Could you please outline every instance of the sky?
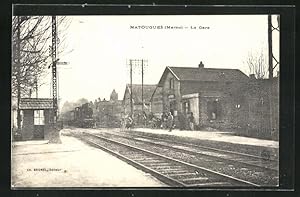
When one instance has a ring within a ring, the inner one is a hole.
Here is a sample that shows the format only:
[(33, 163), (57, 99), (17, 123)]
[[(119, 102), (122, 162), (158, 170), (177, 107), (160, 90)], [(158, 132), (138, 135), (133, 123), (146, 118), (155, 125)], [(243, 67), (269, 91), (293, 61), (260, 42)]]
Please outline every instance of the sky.
[[(249, 53), (257, 54), (262, 51), (268, 55), (267, 15), (176, 15), (170, 15), (158, 16), (154, 15), (132, 16), (103, 16), (70, 16), (71, 23), (66, 33), (65, 43), (67, 47), (63, 53), (58, 54), (59, 61), (68, 63), (68, 65), (58, 65), (58, 71), (59, 105), (61, 106), (66, 101), (74, 101), (83, 98), (93, 101), (99, 97), (109, 99), (110, 94), (114, 88), (119, 95), (119, 99), (123, 98), (125, 87), (130, 81), (129, 68), (128, 63), (129, 59), (144, 59), (148, 61), (144, 71), (144, 84), (157, 84), (166, 66), (189, 67), (197, 67), (201, 60), (207, 68), (230, 68), (239, 69), (248, 75), (249, 71), (246, 60)], [(39, 88), (39, 97), (51, 97), (51, 70), (49, 69), (49, 75), (43, 79), (45, 84)], [(273, 49), (274, 55), (278, 60), (279, 48), (279, 33), (273, 32)], [(133, 83), (141, 83), (141, 67), (133, 66)], [(273, 26), (277, 26), (276, 15), (272, 19)], [(169, 29), (165, 26), (175, 27), (178, 29)]]

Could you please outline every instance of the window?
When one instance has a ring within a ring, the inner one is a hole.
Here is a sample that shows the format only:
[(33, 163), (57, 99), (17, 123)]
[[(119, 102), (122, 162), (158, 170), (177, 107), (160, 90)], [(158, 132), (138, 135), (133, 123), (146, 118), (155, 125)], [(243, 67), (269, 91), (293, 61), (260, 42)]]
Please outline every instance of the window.
[(44, 111), (45, 110), (34, 110), (34, 125), (43, 125), (45, 124)]
[(190, 113), (190, 103), (187, 99), (187, 101), (184, 101), (183, 104), (183, 112), (186, 114)]
[(207, 105), (208, 117), (211, 120), (215, 120), (220, 118), (221, 107), (218, 99), (213, 100), (215, 101), (208, 101)]
[(174, 115), (174, 111), (176, 110), (176, 101), (174, 100), (172, 101), (170, 101), (170, 107), (169, 108), (171, 113)]
[(172, 78), (170, 78), (169, 83), (169, 89), (172, 89), (173, 91), (174, 87), (174, 79)]
[(240, 109), (241, 105), (240, 104), (236, 104), (235, 107), (235, 108)]

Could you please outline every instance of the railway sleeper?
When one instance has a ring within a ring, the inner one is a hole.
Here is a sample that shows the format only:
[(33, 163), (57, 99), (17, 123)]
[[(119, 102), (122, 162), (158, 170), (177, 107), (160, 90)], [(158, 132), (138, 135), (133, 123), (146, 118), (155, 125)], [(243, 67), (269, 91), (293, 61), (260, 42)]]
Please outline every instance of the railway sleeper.
[(188, 172), (184, 173), (180, 173), (172, 175), (172, 176), (176, 177), (177, 176), (185, 176), (198, 175), (196, 173), (192, 172)]
[(192, 178), (179, 179), (185, 182), (192, 181), (206, 181), (210, 179), (207, 177), (190, 177)]
[(178, 169), (179, 170), (170, 169), (166, 169), (161, 173), (166, 174), (171, 176), (172, 174), (179, 173), (186, 173), (187, 171), (186, 170), (182, 170)]
[(144, 163), (150, 163), (151, 164), (152, 163), (157, 164), (161, 163), (161, 161), (157, 159), (148, 159), (142, 158), (144, 159), (141, 158), (139, 159), (134, 159), (134, 160), (143, 162)]
[[(183, 167), (179, 166), (169, 166), (171, 165), (165, 166), (154, 166), (148, 165), (149, 167), (157, 170), (167, 170), (176, 171), (180, 171), (186, 170), (181, 168)], [(185, 172), (187, 171), (183, 171)]]
[(227, 182), (207, 182), (205, 183), (201, 183), (187, 184), (187, 187), (205, 187), (203, 186), (208, 187), (212, 187), (221, 185), (224, 186), (231, 186), (233, 185)]
[[(159, 167), (157, 168), (162, 167), (173, 167), (175, 166), (171, 166), (170, 163), (146, 163), (148, 166), (153, 167)], [(141, 162), (144, 163), (146, 162)]]

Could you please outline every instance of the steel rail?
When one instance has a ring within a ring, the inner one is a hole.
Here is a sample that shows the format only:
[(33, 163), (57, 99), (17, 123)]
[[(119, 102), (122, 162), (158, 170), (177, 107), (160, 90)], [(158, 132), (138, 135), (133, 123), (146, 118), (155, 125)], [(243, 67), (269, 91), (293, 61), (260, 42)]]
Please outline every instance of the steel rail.
[(113, 151), (92, 141), (87, 139), (82, 139), (93, 146), (97, 146), (96, 147), (101, 149), (124, 161), (125, 161), (134, 166), (146, 172), (154, 174), (154, 176), (163, 182), (169, 184), (176, 186), (188, 186), (176, 180), (166, 176), (154, 170), (149, 168), (146, 166), (131, 159), (127, 157)]
[[(199, 145), (195, 144), (191, 144), (183, 142), (175, 142), (176, 143), (178, 144), (192, 146), (199, 148), (202, 148), (215, 151), (219, 151), (219, 152), (235, 154), (244, 156), (251, 157), (258, 159), (265, 159), (270, 161), (274, 161), (277, 162), (277, 160), (272, 159), (268, 159), (255, 155), (253, 155), (245, 153), (238, 152), (226, 150), (219, 149), (206, 146)], [(139, 137), (148, 138), (148, 139), (163, 140), (160, 138), (151, 136), (147, 136), (143, 135), (135, 134), (127, 132), (128, 133), (131, 135)], [(174, 141), (173, 141), (166, 139), (162, 139), (167, 142), (171, 142), (174, 143)], [(139, 130), (138, 132), (140, 132)], [(120, 133), (119, 131), (118, 133)]]
[[(227, 162), (230, 161), (253, 167), (260, 168), (274, 172), (277, 172), (278, 170), (271, 168), (269, 168), (265, 166), (261, 166), (243, 161), (231, 159), (219, 157), (203, 153), (193, 151), (171, 146), (165, 144), (157, 143), (159, 142), (146, 141), (138, 139), (135, 138), (134, 140), (146, 143), (157, 145), (162, 147), (166, 147), (181, 151), (187, 153), (191, 154), (202, 155), (213, 158), (214, 159), (216, 158), (220, 160), (227, 161)], [(131, 140), (133, 139), (127, 136), (123, 136), (109, 133), (109, 135), (113, 135)], [(173, 141), (165, 140), (158, 139), (158, 140), (166, 142), (170, 142), (174, 143)], [(184, 145), (188, 146), (192, 146), (195, 147), (194, 145), (190, 145), (186, 143)], [(222, 151), (214, 150), (212, 151), (216, 152), (220, 152)], [(228, 153), (226, 154), (231, 154), (235, 155), (235, 153)], [(236, 154), (239, 156), (246, 156), (244, 155)], [(197, 145), (196, 148), (201, 148), (203, 147), (199, 147)], [(141, 136), (142, 138), (144, 137), (142, 136)], [(146, 136), (145, 138), (147, 138)], [(177, 143), (176, 141), (175, 143)], [(205, 147), (204, 149), (206, 149)]]
[[(161, 158), (166, 159), (170, 161), (178, 163), (185, 166), (194, 168), (216, 176), (216, 175), (224, 178), (228, 180), (240, 183), (257, 187), (260, 187), (260, 185), (244, 180), (234, 177), (218, 172), (202, 167), (192, 164), (176, 159), (150, 151), (136, 147), (113, 140), (109, 139), (89, 133), (85, 132), (83, 132), (84, 134), (99, 138), (100, 139), (105, 141), (114, 143), (115, 144), (124, 146), (134, 150), (140, 151), (148, 154), (156, 156)], [(118, 154), (120, 157), (124, 157), (122, 155)], [(146, 170), (152, 170), (147, 167)], [(160, 174), (159, 172), (154, 172), (155, 174), (159, 173)], [(133, 163), (137, 163), (138, 165), (138, 161)], [(110, 151), (108, 152), (112, 152), (114, 151)], [(142, 164), (139, 166), (143, 166)], [(184, 184), (183, 182), (182, 185)]]

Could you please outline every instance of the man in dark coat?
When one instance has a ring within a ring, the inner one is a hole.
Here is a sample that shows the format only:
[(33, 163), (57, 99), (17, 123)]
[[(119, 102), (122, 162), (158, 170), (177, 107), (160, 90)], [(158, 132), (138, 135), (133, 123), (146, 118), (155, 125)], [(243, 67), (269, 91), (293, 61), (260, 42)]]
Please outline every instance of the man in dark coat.
[(174, 118), (171, 112), (169, 112), (168, 116), (167, 123), (169, 130), (169, 132), (171, 132), (173, 128), (173, 124)]
[(190, 113), (189, 122), (189, 126), (191, 130), (194, 130), (194, 124), (195, 120), (193, 114), (193, 112)]

